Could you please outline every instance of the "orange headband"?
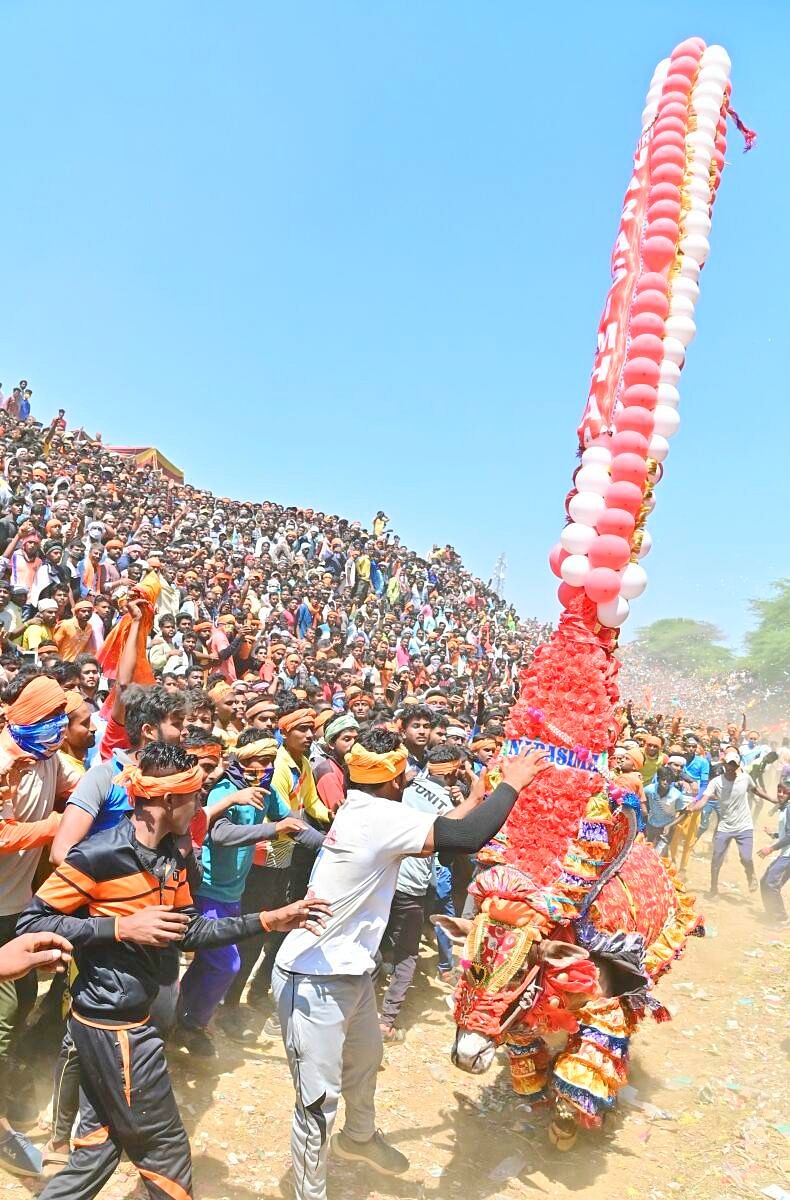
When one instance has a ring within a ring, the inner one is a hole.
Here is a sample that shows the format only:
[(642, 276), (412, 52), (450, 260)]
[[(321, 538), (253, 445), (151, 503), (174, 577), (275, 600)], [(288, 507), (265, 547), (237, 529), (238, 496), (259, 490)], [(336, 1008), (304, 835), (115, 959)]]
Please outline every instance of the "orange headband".
[(245, 719), (249, 720), (266, 711), (271, 711), (272, 715), (276, 715), (277, 706), (272, 700), (258, 700), (249, 706), (245, 711)]
[(346, 763), (351, 781), (357, 783), (374, 784), (387, 782), (397, 777), (405, 770), (408, 757), (408, 752), (404, 746), (383, 755), (373, 754), (362, 747), (356, 742), (346, 756)]
[(286, 734), (299, 725), (309, 723), (314, 729), (315, 715), (313, 710), (309, 708), (300, 708), (281, 717), (278, 723), (278, 727), (281, 733)]
[(189, 752), (203, 758), (211, 758), (218, 762), (222, 754), (222, 747), (214, 743), (206, 743), (202, 745), (192, 743), (189, 747)]
[(65, 691), (66, 703), (65, 711), (67, 716), (71, 716), (85, 703), (85, 699), (81, 693), (76, 690), (70, 689)]
[(489, 750), (494, 751), (497, 745), (495, 737), (482, 737), (472, 741), (469, 746), (473, 750)]
[(66, 701), (65, 692), (54, 679), (42, 675), (34, 678), (22, 691), (17, 699), (6, 708), (6, 715), (10, 724), (23, 726), (34, 724), (45, 719), (59, 709), (63, 708)]
[(120, 774), (114, 778), (113, 782), (125, 787), (130, 798), (155, 799), (170, 794), (184, 795), (198, 792), (203, 786), (203, 774), (198, 765), (185, 771), (163, 776), (144, 776), (137, 765), (128, 764)]
[(219, 682), (208, 693), (209, 697), (215, 702), (223, 700), (233, 690), (230, 684), (226, 682)]
[(427, 763), (429, 775), (443, 776), (448, 775), (460, 768), (463, 760), (460, 757), (449, 761), (435, 762), (431, 762)]

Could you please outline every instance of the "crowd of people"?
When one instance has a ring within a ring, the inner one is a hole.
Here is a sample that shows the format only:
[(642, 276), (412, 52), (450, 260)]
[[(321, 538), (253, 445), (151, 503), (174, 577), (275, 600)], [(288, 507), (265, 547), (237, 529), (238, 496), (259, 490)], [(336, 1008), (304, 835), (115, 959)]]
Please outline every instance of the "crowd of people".
[(640, 644), (630, 642), (621, 646), (618, 653), (621, 663), (619, 679), (622, 694), (636, 698), (653, 712), (705, 714), (711, 720), (726, 720), (728, 715), (747, 708), (751, 720), (780, 732), (787, 704), (786, 686), (768, 684), (741, 666), (734, 669), (724, 669), (713, 675), (684, 670), (675, 663), (669, 664), (659, 654), (648, 654)]
[[(685, 873), (691, 853), (699, 839), (712, 827), (710, 888), (706, 894), (709, 901), (718, 898), (720, 873), (731, 842), (735, 842), (750, 891), (761, 889), (766, 915), (775, 926), (785, 928), (788, 922), (780, 891), (790, 876), (790, 831), (787, 824), (787, 802), (790, 797), (790, 739), (767, 741), (757, 729), (747, 729), (745, 713), (739, 723), (730, 723), (723, 729), (710, 725), (684, 725), (681, 715), (665, 724), (663, 718), (636, 712), (630, 702), (621, 709), (621, 736), (612, 758), (622, 784), (638, 796), (646, 838)], [(773, 840), (758, 853), (763, 859), (777, 854), (759, 883), (754, 862), (754, 824), (767, 804), (772, 824), (765, 828)]]
[[(517, 796), (549, 764), (539, 748), (501, 757), (507, 713), (519, 690), (518, 673), (551, 628), (526, 620), (465, 568), (452, 546), (436, 547), (424, 559), (403, 546), (380, 510), (370, 529), (321, 512), (220, 499), (106, 450), (98, 439), (68, 430), (63, 410), (45, 427), (21, 407), (25, 380), (0, 410), (0, 666), (4, 725), (0, 739), (0, 1166), (26, 1177), (57, 1170), (42, 1194), (48, 1199), (94, 1197), (126, 1151), (152, 1197), (192, 1195), (190, 1148), (169, 1082), (163, 1038), (199, 1059), (216, 1056), (216, 1029), (239, 1043), (282, 1037), (296, 1088), (292, 1152), (297, 1197), (325, 1197), (327, 1150), (340, 1094), (346, 1100), (346, 1126), (332, 1140), (333, 1152), (391, 1175), (406, 1171), (408, 1162), (375, 1128), (374, 1092), (383, 1044), (400, 1039), (403, 1003), (415, 975), (427, 915), (461, 911), (472, 874), (500, 852), (499, 833)], [(715, 814), (711, 892), (732, 839), (756, 888), (750, 823), (758, 802), (775, 806), (778, 826), (761, 886), (771, 920), (785, 921), (780, 890), (790, 871), (785, 809), (790, 792), (790, 753), (740, 724), (724, 730), (639, 713), (625, 705), (614, 768), (642, 803), (647, 837), (683, 862)], [(59, 1031), (50, 1138), (43, 1150), (22, 1132), (31, 1100), (23, 1037), (36, 999), (35, 964), (64, 969), (42, 1006)], [(450, 989), (457, 977), (452, 945), (437, 926), (436, 985)]]

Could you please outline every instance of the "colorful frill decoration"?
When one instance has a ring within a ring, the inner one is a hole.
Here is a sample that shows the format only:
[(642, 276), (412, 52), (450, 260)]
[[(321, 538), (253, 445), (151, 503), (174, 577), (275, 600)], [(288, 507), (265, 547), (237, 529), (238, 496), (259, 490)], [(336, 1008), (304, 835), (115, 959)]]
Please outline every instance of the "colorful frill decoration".
[(618, 999), (600, 999), (589, 1004), (580, 1012), (578, 1032), (554, 1061), (551, 1072), (551, 1088), (556, 1098), (559, 1111), (572, 1115), (582, 1127), (600, 1126), (604, 1113), (613, 1106), (618, 1091), (627, 1081), (628, 1054), (633, 1023), (624, 1005)]

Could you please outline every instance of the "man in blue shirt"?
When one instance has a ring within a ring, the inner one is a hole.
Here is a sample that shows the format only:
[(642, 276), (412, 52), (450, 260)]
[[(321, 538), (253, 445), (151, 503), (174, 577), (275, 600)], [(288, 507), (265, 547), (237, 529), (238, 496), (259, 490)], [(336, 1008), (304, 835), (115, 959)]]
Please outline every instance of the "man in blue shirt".
[[(241, 901), (256, 845), (282, 835), (298, 835), (308, 828), (304, 822), (291, 816), (272, 822), (265, 820), (269, 792), (261, 784), (277, 753), (277, 743), (273, 738), (263, 737), (258, 729), (247, 729), (241, 733), (234, 753), (228, 759), (224, 773), (208, 795), (208, 807), (227, 799), (229, 793), (235, 794), (235, 801), (210, 827), (202, 848), (203, 878), (194, 900), (199, 913), (212, 918), (241, 915)], [(236, 944), (198, 950), (181, 983), (179, 1007), (178, 1042), (198, 1057), (214, 1057), (217, 1051), (206, 1027), (239, 970), (241, 962)]]

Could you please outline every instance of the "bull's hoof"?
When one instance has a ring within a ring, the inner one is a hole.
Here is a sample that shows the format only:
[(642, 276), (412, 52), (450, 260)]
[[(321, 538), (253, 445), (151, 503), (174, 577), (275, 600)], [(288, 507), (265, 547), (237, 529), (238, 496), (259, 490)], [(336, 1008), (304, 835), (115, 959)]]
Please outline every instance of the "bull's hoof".
[(558, 1151), (567, 1152), (573, 1148), (577, 1140), (578, 1130), (574, 1122), (569, 1121), (553, 1120), (548, 1129), (548, 1136), (551, 1143)]

